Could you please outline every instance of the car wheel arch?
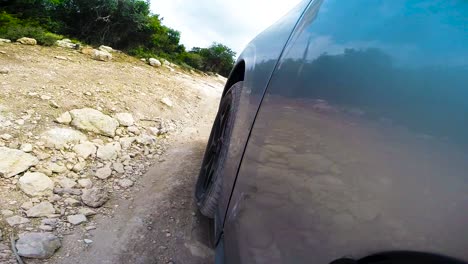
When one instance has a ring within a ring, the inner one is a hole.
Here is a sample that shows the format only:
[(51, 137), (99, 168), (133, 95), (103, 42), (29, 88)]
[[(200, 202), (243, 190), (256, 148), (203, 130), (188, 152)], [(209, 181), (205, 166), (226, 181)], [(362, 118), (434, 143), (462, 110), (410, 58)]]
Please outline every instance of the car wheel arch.
[(245, 77), (245, 69), (246, 69), (244, 60), (239, 60), (236, 64), (231, 72), (227, 82), (225, 86), (222, 94), (223, 97), (230, 88), (232, 86), (236, 83), (242, 81), (244, 81)]

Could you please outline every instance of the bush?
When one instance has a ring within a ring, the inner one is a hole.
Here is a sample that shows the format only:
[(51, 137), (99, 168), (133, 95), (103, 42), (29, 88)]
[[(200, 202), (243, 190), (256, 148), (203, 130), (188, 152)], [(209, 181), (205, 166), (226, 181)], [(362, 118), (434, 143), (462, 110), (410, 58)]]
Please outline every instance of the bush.
[(159, 58), (154, 53), (143, 47), (139, 46), (140, 47), (134, 48), (128, 51), (128, 54), (139, 58)]
[(0, 38), (5, 38), (10, 39), (14, 41), (20, 38), (25, 37), (33, 38), (37, 40), (38, 44), (46, 46), (50, 46), (54, 45), (56, 41), (62, 39), (63, 37), (59, 35), (44, 31), (41, 27), (27, 26), (22, 26), (15, 25), (11, 26), (7, 26), (3, 28), (0, 32)]
[(46, 46), (51, 46), (55, 44), (57, 40), (59, 40), (63, 38), (63, 36), (48, 32), (47, 32), (42, 35), (37, 36), (36, 40), (37, 40), (39, 44)]
[(0, 29), (0, 38), (12, 39), (10, 40), (14, 41), (20, 38), (25, 37), (33, 38), (37, 40), (38, 44), (48, 46), (54, 45), (56, 41), (62, 38), (62, 36), (45, 31), (42, 27), (34, 25), (34, 23), (26, 21), (21, 20), (9, 14), (2, 12), (0, 15), (0, 23), (2, 26)]

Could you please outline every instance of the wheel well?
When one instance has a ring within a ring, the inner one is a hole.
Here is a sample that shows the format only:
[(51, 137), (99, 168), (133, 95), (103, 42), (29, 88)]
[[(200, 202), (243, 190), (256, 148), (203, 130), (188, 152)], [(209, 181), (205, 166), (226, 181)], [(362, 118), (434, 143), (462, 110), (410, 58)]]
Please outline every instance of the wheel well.
[(232, 71), (224, 88), (224, 90), (222, 96), (226, 95), (225, 94), (231, 86), (240, 81), (244, 81), (245, 71), (245, 64), (244, 60), (242, 60), (237, 63)]

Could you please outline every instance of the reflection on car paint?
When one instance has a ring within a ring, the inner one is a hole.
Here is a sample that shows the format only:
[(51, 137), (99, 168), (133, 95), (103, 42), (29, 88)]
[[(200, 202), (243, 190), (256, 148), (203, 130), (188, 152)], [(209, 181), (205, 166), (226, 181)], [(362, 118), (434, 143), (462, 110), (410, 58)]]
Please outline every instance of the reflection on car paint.
[[(466, 148), (468, 144), (468, 86), (468, 35), (466, 29), (467, 1), (342, 1), (313, 1), (294, 33), (272, 77), (253, 128), (241, 166), (225, 225), (225, 247), (228, 263), (326, 263), (345, 256), (360, 258), (377, 252), (395, 250), (413, 250), (443, 254), (468, 260), (467, 222), (468, 218), (468, 158)], [(274, 63), (264, 60), (258, 66)]]

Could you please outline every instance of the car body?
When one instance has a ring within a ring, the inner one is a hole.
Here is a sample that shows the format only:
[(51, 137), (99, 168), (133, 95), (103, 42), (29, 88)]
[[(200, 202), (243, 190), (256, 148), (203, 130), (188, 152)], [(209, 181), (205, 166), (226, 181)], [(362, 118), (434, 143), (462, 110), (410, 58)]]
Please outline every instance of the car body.
[(242, 82), (239, 104), (226, 147), (226, 157), (223, 161), (221, 192), (214, 216), (217, 246), (217, 263), (330, 263), (340, 259), (345, 263), (388, 251), (388, 256), (403, 254), (401, 259), (410, 258), (414, 252), (428, 253), (434, 261), (437, 256), (449, 256), (444, 262), (468, 261), (468, 1), (398, 0), (389, 1), (377, 0), (346, 1), (330, 0), (308, 0), (301, 3), (287, 15), (252, 41), (240, 56), (226, 86), (224, 95), (234, 83)]

